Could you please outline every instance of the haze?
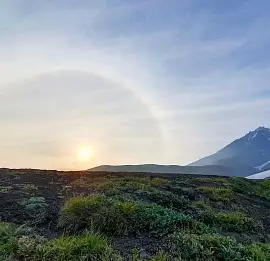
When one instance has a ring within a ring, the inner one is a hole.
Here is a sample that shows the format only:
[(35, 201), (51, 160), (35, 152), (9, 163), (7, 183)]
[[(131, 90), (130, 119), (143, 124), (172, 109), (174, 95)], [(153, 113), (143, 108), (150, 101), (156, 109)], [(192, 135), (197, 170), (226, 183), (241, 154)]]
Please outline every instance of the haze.
[[(129, 1), (125, 0), (67, 1), (4, 1), (0, 2), (0, 119), (1, 123), (0, 140), (0, 167), (31, 168), (83, 169), (102, 164), (128, 164), (151, 163), (183, 165), (214, 152), (232, 140), (261, 125), (269, 126), (270, 100), (270, 52), (270, 32), (267, 27), (270, 21), (269, 11), (270, 2), (265, 0), (214, 1), (146, 0)], [(90, 146), (95, 151), (89, 161), (80, 161), (77, 156), (79, 149)]]

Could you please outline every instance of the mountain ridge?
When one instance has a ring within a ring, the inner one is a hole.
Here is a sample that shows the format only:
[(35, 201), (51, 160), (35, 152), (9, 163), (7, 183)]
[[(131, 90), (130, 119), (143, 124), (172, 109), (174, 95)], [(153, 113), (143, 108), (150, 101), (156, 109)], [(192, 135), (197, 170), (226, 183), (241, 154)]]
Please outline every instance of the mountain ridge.
[(236, 166), (246, 168), (254, 169), (254, 172), (264, 171), (270, 168), (270, 129), (264, 127), (260, 127), (248, 133), (242, 137), (235, 140), (227, 145), (223, 148), (212, 154), (189, 164), (189, 166), (197, 166), (212, 165), (212, 164), (232, 167)]
[(265, 171), (270, 169), (270, 129), (265, 127), (258, 127), (258, 128), (233, 141), (215, 153), (211, 154), (185, 166), (177, 165), (144, 164), (132, 165), (102, 165), (89, 169), (89, 171), (125, 172), (137, 172), (160, 173), (198, 174), (205, 175), (237, 176), (244, 177)]

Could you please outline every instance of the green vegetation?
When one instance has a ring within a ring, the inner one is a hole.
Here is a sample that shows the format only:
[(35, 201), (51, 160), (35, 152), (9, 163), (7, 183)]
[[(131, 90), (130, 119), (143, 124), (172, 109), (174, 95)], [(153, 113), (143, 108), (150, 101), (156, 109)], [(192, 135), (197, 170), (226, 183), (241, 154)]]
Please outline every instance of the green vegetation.
[(200, 200), (201, 201), (195, 201), (191, 203), (191, 206), (198, 208), (202, 210), (212, 211), (210, 210), (212, 210), (211, 206), (204, 201)]
[(168, 184), (168, 180), (160, 178), (137, 177), (125, 177), (123, 178), (101, 178), (103, 179), (97, 178), (93, 179), (87, 178), (82, 178), (78, 179), (71, 184), (76, 185), (74, 186), (89, 187), (94, 188), (102, 190), (114, 189), (127, 190), (151, 190), (151, 188), (156, 187), (162, 185)]
[(213, 211), (206, 211), (203, 215), (203, 222), (206, 222), (205, 223), (213, 226), (222, 228), (222, 229), (227, 231), (242, 232), (255, 232), (259, 230), (261, 226), (260, 225), (260, 224), (253, 219), (246, 216), (246, 214), (241, 212), (221, 212), (217, 213)]
[(229, 179), (229, 182), (231, 187), (233, 191), (244, 194), (249, 195), (254, 195), (262, 197), (268, 200), (270, 200), (270, 179), (268, 179), (257, 181), (245, 179), (245, 178), (234, 177)]
[(0, 185), (0, 195), (3, 202), (0, 209), (1, 218), (17, 224), (0, 222), (0, 261), (98, 261), (178, 261), (270, 261), (270, 238), (269, 231), (270, 201), (269, 203), (270, 180), (252, 181), (239, 178), (205, 177), (178, 175), (161, 178), (132, 174), (94, 173), (72, 172), (49, 175), (44, 174), (38, 173), (41, 183), (35, 178), (35, 185), (31, 184), (29, 175), (21, 175), (18, 184), (11, 185), (14, 178), (5, 177)]
[(76, 231), (82, 229), (89, 229), (105, 233), (111, 235), (118, 235), (130, 233), (150, 232), (160, 235), (166, 234), (173, 231), (178, 228), (185, 227), (190, 227), (192, 222), (192, 218), (182, 213), (154, 204), (150, 204), (127, 201), (123, 202), (112, 200), (100, 195), (92, 195), (85, 197), (76, 197), (68, 201), (61, 211), (59, 221), (59, 226), (64, 228), (68, 231)]
[(39, 260), (46, 261), (53, 261), (64, 260), (75, 261), (79, 260), (108, 261), (117, 261), (123, 260), (110, 246), (105, 238), (99, 235), (90, 233), (89, 232), (79, 236), (62, 236), (54, 240), (49, 241), (43, 245), (38, 249), (37, 254), (40, 258)]
[(10, 186), (0, 186), (0, 192), (7, 192), (13, 188)]
[(232, 200), (233, 198), (233, 191), (229, 188), (223, 188), (207, 187), (203, 187), (203, 186), (198, 188), (199, 191), (204, 193), (208, 195), (210, 199), (215, 200), (213, 201), (218, 201), (227, 202)]
[(18, 228), (12, 224), (4, 223), (0, 223), (0, 260), (14, 260), (37, 261), (75, 261), (79, 260), (100, 261), (120, 261), (122, 259), (111, 247), (103, 236), (87, 232), (79, 236), (61, 236), (58, 238), (48, 241), (41, 237), (35, 234), (28, 235), (24, 235), (22, 228)]
[(24, 215), (28, 217), (29, 221), (29, 223), (34, 224), (42, 223), (46, 218), (46, 214), (48, 205), (46, 202), (44, 197), (31, 197), (29, 198), (24, 200), (20, 202), (20, 204), (24, 209)]
[(251, 251), (252, 255), (252, 260), (257, 261), (266, 261), (270, 260), (270, 244), (264, 243), (254, 243), (249, 246), (249, 250)]
[(168, 238), (168, 249), (170, 253), (176, 260), (187, 261), (199, 261), (203, 260), (212, 261), (217, 261), (221, 260), (228, 261), (251, 261), (250, 257), (250, 253), (247, 247), (243, 245), (236, 242), (236, 240), (229, 237), (225, 237), (218, 235), (204, 235), (186, 234), (176, 233)]

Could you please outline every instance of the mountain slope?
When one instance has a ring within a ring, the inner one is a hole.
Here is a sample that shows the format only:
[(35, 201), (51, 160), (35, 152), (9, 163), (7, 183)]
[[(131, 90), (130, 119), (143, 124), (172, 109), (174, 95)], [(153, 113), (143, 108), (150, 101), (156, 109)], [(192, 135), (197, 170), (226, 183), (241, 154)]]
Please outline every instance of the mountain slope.
[(245, 177), (248, 179), (262, 179), (269, 178), (270, 176), (270, 170), (266, 170), (268, 171), (265, 171), (255, 174)]
[(134, 172), (157, 173), (165, 173), (190, 174), (215, 175), (219, 175), (232, 176), (237, 175), (236, 171), (228, 167), (224, 166), (211, 165), (213, 166), (190, 166), (168, 165), (146, 164), (141, 164), (143, 165), (120, 165), (116, 166), (108, 165), (103, 165), (99, 166), (89, 169), (89, 171), (94, 171), (117, 172)]
[(232, 168), (237, 168), (248, 173), (252, 173), (258, 172), (265, 169), (270, 166), (269, 162), (270, 160), (270, 129), (264, 127), (260, 127), (255, 130), (250, 132), (244, 136), (234, 141), (222, 149), (215, 153), (190, 164), (189, 166), (221, 165), (226, 166)]

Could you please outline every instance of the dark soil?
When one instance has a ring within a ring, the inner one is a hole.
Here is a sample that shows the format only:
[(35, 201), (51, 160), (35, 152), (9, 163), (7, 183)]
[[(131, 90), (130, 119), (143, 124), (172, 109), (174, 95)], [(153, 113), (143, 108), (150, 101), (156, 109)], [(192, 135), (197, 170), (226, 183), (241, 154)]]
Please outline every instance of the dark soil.
[[(58, 214), (65, 201), (73, 196), (90, 194), (94, 192), (93, 188), (85, 186), (74, 186), (73, 183), (76, 179), (87, 177), (88, 180), (100, 178), (133, 177), (157, 177), (170, 180), (170, 184), (160, 186), (160, 191), (168, 191), (183, 196), (190, 202), (204, 199), (205, 195), (197, 190), (197, 186), (220, 187), (228, 187), (229, 178), (228, 183), (215, 180), (215, 176), (205, 176), (193, 175), (167, 174), (137, 173), (118, 173), (96, 172), (80, 171), (68, 172), (44, 170), (29, 170), (24, 169), (20, 170), (0, 169), (0, 221), (12, 222), (18, 224), (22, 224), (29, 223), (33, 225), (39, 233), (49, 238), (54, 237), (63, 232), (58, 230), (57, 225)], [(231, 208), (232, 205), (240, 207), (251, 217), (263, 225), (263, 229), (256, 234), (242, 233), (237, 233), (222, 231), (221, 234), (232, 236), (241, 242), (264, 241), (269, 241), (270, 227), (270, 201), (264, 198), (259, 196), (235, 193), (234, 198), (231, 203), (210, 202), (209, 204), (218, 211), (222, 211)], [(148, 235), (131, 235), (120, 238), (114, 237), (110, 239), (115, 248), (121, 251), (123, 256), (127, 258), (134, 248), (145, 251), (149, 254), (153, 254), (159, 252), (161, 239), (155, 238)], [(41, 220), (36, 221), (31, 219), (21, 203), (22, 201), (31, 197), (43, 197), (47, 204), (45, 215)], [(195, 217), (200, 215), (198, 210), (190, 205), (182, 211)]]

